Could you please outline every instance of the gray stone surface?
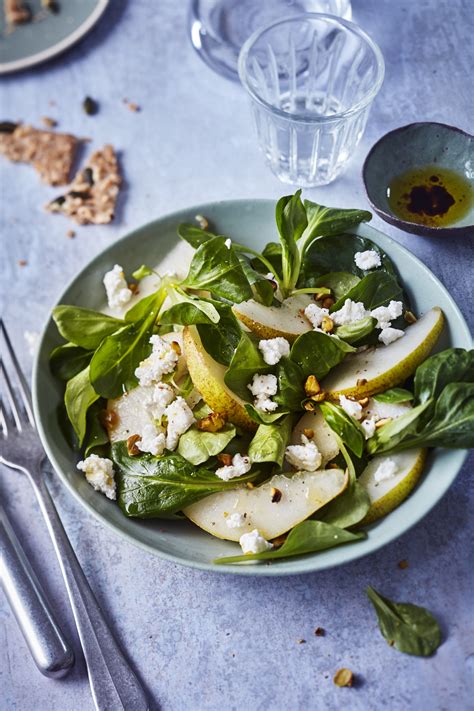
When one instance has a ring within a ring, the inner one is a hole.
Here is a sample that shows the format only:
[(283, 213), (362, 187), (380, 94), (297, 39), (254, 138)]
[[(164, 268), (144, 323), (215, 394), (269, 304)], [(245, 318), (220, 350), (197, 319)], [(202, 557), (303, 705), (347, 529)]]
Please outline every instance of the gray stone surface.
[[(90, 582), (156, 704), (167, 710), (210, 709), (315, 709), (466, 710), (474, 672), (473, 616), (472, 515), (472, 457), (442, 502), (417, 526), (378, 553), (342, 568), (302, 577), (271, 579), (235, 578), (189, 570), (163, 562), (123, 541), (89, 516), (55, 480), (53, 490), (62, 518)], [(65, 55), (37, 69), (1, 80), (1, 117), (36, 122), (44, 115), (58, 117), (60, 128), (93, 138), (94, 148), (109, 140), (120, 149), (127, 184), (114, 226), (79, 228), (73, 241), (65, 235), (72, 225), (61, 217), (44, 214), (40, 206), (58, 192), (41, 185), (31, 168), (1, 164), (2, 309), (26, 370), (32, 367), (22, 332), (38, 331), (66, 282), (100, 250), (121, 235), (151, 219), (183, 206), (219, 198), (280, 196), (286, 189), (268, 172), (258, 153), (248, 108), (241, 88), (213, 74), (195, 55), (185, 33), (185, 1), (113, 0), (109, 11), (90, 36)], [(331, 186), (308, 193), (322, 203), (366, 207), (360, 175), (361, 162), (374, 140), (390, 129), (415, 120), (437, 120), (472, 129), (472, 0), (354, 0), (354, 18), (379, 42), (387, 63), (386, 80), (372, 111), (366, 135), (346, 174)], [(81, 656), (72, 674), (64, 681), (50, 681), (37, 674), (5, 601), (0, 598), (0, 685), (3, 709), (92, 710), (93, 706)], [(427, 660), (401, 655), (383, 642), (363, 591), (369, 583), (392, 597), (427, 605), (441, 620), (445, 641), (434, 658)], [(0, 494), (68, 632), (78, 645), (59, 569), (28, 483), (11, 472), (1, 471)], [(422, 239), (402, 233), (375, 218), (373, 222), (417, 254), (448, 287), (472, 325), (473, 247), (469, 240)], [(349, 666), (360, 680), (354, 689), (338, 689), (331, 677), (340, 666)], [(101, 102), (97, 117), (85, 117), (80, 104), (87, 93)], [(134, 115), (121, 103), (125, 97), (140, 104), (142, 111)], [(407, 557), (410, 568), (400, 571), (396, 562)], [(314, 637), (315, 626), (325, 627), (326, 637)]]

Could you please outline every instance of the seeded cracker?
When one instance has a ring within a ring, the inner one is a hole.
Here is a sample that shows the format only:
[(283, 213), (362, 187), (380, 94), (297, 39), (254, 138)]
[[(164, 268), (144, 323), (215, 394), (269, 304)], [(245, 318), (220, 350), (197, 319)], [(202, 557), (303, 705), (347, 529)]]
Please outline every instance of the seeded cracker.
[(70, 216), (77, 224), (104, 224), (113, 221), (116, 201), (121, 183), (121, 178), (115, 151), (111, 145), (107, 145), (92, 155), (84, 169), (78, 172), (67, 193), (57, 198), (46, 205), (46, 209), (51, 212), (57, 212)]
[(37, 170), (44, 182), (53, 186), (67, 184), (79, 141), (76, 137), (70, 134), (36, 129), (31, 126), (19, 124), (10, 131), (0, 131), (0, 153), (11, 161), (29, 163)]

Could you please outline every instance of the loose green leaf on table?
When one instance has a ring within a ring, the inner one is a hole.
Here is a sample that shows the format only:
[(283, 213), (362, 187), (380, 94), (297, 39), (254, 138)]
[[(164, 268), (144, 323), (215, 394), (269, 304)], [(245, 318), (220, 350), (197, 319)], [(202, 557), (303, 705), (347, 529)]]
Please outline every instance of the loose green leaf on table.
[(68, 417), (74, 429), (80, 445), (83, 443), (87, 427), (87, 413), (90, 407), (99, 397), (92, 385), (90, 379), (90, 365), (67, 382), (65, 393), (64, 400)]
[(307, 331), (298, 337), (295, 341), (291, 349), (290, 356), (291, 360), (298, 364), (302, 370), (304, 376), (313, 375), (320, 381), (329, 371), (343, 360), (348, 353), (355, 352), (355, 348), (338, 338), (316, 331)]
[(353, 452), (358, 457), (362, 456), (364, 450), (365, 436), (360, 424), (352, 417), (346, 413), (340, 405), (327, 401), (319, 404), (321, 412), (326, 422), (341, 440), (344, 445)]
[(291, 435), (293, 420), (292, 416), (288, 415), (276, 423), (260, 425), (251, 442), (249, 448), (248, 453), (253, 463), (260, 463), (269, 462), (274, 463), (281, 467), (283, 463), (286, 449)]
[(362, 532), (353, 533), (320, 521), (307, 520), (294, 527), (281, 547), (272, 549), (258, 554), (245, 554), (218, 558), (213, 561), (217, 564), (238, 563), (253, 560), (271, 560), (319, 552), (342, 544), (356, 542), (365, 538), (366, 534)]
[(72, 378), (87, 367), (93, 355), (93, 351), (84, 349), (71, 343), (67, 343), (55, 348), (50, 355), (50, 367), (53, 374), (61, 379), (66, 381)]
[(413, 400), (414, 396), (409, 390), (402, 388), (396, 387), (388, 390), (382, 393), (377, 394), (372, 396), (374, 400), (384, 403), (394, 404), (406, 402)]
[(115, 332), (124, 325), (123, 321), (112, 317), (97, 311), (81, 307), (65, 305), (58, 305), (53, 309), (52, 314), (54, 320), (61, 335), (68, 341), (87, 350), (93, 350), (97, 348), (104, 338)]
[(215, 456), (223, 451), (236, 434), (236, 427), (228, 422), (222, 429), (217, 432), (206, 432), (198, 429), (194, 426), (192, 427), (180, 437), (177, 452), (188, 461), (195, 465), (199, 465), (205, 462), (211, 457)]
[(441, 632), (439, 624), (431, 613), (426, 609), (410, 603), (396, 603), (383, 596), (370, 586), (367, 589), (367, 594), (376, 612), (381, 633), (390, 645), (395, 647), (401, 652), (417, 656), (431, 656), (441, 644)]

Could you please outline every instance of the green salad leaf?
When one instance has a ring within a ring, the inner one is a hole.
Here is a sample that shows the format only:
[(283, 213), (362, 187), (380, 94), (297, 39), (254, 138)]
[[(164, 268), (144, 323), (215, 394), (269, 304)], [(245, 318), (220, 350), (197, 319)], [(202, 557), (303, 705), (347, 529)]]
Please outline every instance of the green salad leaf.
[(277, 371), (278, 389), (277, 393), (272, 399), (279, 404), (280, 408), (290, 411), (297, 411), (302, 409), (301, 402), (305, 399), (304, 382), (304, 374), (302, 369), (298, 364), (288, 357), (282, 357), (277, 366)]
[(50, 355), (50, 367), (53, 374), (57, 377), (66, 381), (72, 378), (88, 366), (94, 352), (84, 349), (71, 343), (66, 343), (55, 348)]
[(87, 430), (85, 439), (83, 444), (85, 457), (88, 457), (90, 454), (95, 453), (101, 454), (103, 449), (109, 446), (109, 439), (108, 434), (101, 422), (100, 418), (100, 414), (104, 406), (104, 400), (98, 400), (92, 404), (87, 413)]
[(298, 190), (294, 195), (284, 196), (277, 202), (276, 211), (276, 222), (280, 237), (280, 241), (282, 249), (282, 267), (283, 297), (287, 296), (295, 286), (298, 279), (300, 267), (300, 254), (297, 242), (302, 235), (307, 225), (307, 220), (306, 211), (301, 199), (301, 190)]
[(340, 437), (336, 434), (340, 449), (346, 462), (349, 474), (349, 483), (343, 493), (324, 506), (320, 514), (318, 511), (317, 518), (327, 523), (344, 529), (355, 525), (361, 522), (365, 517), (371, 505), (370, 496), (358, 481), (354, 464), (350, 455)]
[(331, 272), (320, 276), (315, 279), (311, 279), (307, 280), (308, 286), (321, 287), (321, 288), (325, 287), (330, 289), (334, 298), (336, 301), (341, 298), (353, 288), (360, 280), (361, 278), (349, 272), (344, 272)]
[(417, 368), (414, 381), (415, 398), (418, 403), (423, 403), (430, 399), (436, 399), (448, 384), (459, 382), (474, 382), (474, 350), (469, 351), (458, 348), (450, 348), (434, 355), (427, 359)]
[(182, 223), (178, 225), (177, 232), (180, 237), (195, 249), (211, 239), (217, 236), (217, 235), (209, 231), (204, 230), (198, 226), (188, 223)]
[(53, 309), (52, 314), (53, 318), (60, 333), (65, 339), (75, 345), (87, 350), (94, 350), (99, 346), (103, 339), (117, 331), (124, 325), (123, 321), (112, 317), (102, 313), (81, 307), (65, 305), (58, 305)]
[(305, 250), (306, 252), (310, 245), (316, 238), (339, 235), (356, 226), (363, 222), (371, 220), (372, 214), (366, 210), (333, 208), (323, 206), (306, 199), (304, 202), (308, 223), (303, 235), (302, 240), (305, 244)]
[(250, 391), (248, 387), (251, 382), (255, 374), (267, 374), (271, 372), (273, 367), (266, 364), (256, 342), (255, 338), (247, 333), (242, 331), (239, 343), (234, 353), (228, 369), (224, 376), (224, 380), (227, 386), (235, 393), (244, 400), (248, 401), (252, 399)]
[(245, 409), (250, 417), (256, 422), (260, 425), (267, 425), (275, 423), (281, 419), (285, 415), (289, 414), (289, 411), (285, 409), (281, 410), (279, 407), (277, 411), (266, 413), (259, 410), (249, 403), (245, 403)]
[(68, 417), (73, 427), (80, 446), (82, 445), (86, 434), (87, 424), (87, 413), (90, 407), (99, 397), (92, 385), (90, 379), (90, 366), (88, 366), (68, 381), (66, 387), (64, 400)]
[(234, 556), (219, 557), (213, 561), (217, 564), (239, 563), (254, 560), (272, 560), (319, 552), (342, 544), (355, 542), (367, 538), (364, 532), (353, 533), (321, 521), (307, 520), (294, 527), (281, 547), (272, 549), (258, 554), (245, 554)]
[(410, 603), (396, 603), (383, 596), (370, 586), (367, 589), (367, 594), (376, 612), (380, 631), (389, 644), (404, 653), (417, 656), (429, 656), (433, 654), (442, 642), (440, 626), (432, 614), (426, 609)]
[(354, 453), (357, 457), (361, 457), (364, 450), (365, 436), (361, 426), (355, 419), (347, 414), (340, 405), (327, 401), (319, 404), (321, 412), (326, 422), (340, 439), (344, 445)]
[(250, 443), (248, 453), (253, 463), (260, 463), (269, 462), (274, 463), (281, 467), (283, 463), (286, 449), (291, 435), (293, 420), (292, 416), (288, 415), (281, 419), (278, 423), (270, 424), (261, 424)]
[(202, 431), (193, 426), (180, 437), (177, 452), (189, 462), (195, 465), (199, 465), (205, 462), (211, 457), (215, 456), (223, 451), (236, 435), (236, 427), (228, 422), (222, 429), (217, 432), (210, 432)]
[(378, 402), (394, 404), (406, 402), (413, 400), (414, 396), (409, 390), (402, 388), (396, 387), (388, 390), (382, 393), (377, 394), (372, 396), (374, 400), (378, 401)]
[(339, 338), (350, 344), (358, 344), (367, 336), (371, 334), (376, 326), (377, 322), (375, 318), (369, 316), (350, 324), (339, 326), (335, 332), (338, 337)]
[(384, 271), (375, 271), (366, 275), (330, 308), (330, 313), (339, 310), (344, 304), (347, 298), (355, 302), (362, 302), (367, 310), (372, 310), (380, 306), (387, 306), (391, 300), (400, 301), (404, 301), (404, 296), (403, 291), (396, 278), (390, 274)]
[(320, 381), (334, 367), (344, 359), (347, 354), (355, 351), (355, 349), (344, 341), (338, 338), (316, 331), (308, 331), (299, 336), (295, 341), (291, 349), (290, 356), (292, 361), (298, 364), (302, 370), (304, 376), (313, 375)]

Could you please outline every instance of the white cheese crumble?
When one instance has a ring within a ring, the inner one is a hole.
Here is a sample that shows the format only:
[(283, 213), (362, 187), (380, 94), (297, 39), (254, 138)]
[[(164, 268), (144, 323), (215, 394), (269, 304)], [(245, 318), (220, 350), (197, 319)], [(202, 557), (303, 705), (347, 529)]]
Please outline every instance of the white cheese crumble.
[(398, 469), (397, 465), (393, 459), (387, 459), (380, 463), (378, 467), (374, 473), (374, 480), (376, 484), (377, 484), (394, 476)]
[(358, 402), (348, 399), (346, 396), (342, 395), (339, 398), (340, 405), (345, 412), (350, 416), (360, 421), (362, 414), (362, 406)]
[(266, 280), (267, 279), (273, 281), (275, 280), (275, 275), (273, 273), (269, 272), (265, 275)]
[(371, 316), (377, 319), (377, 328), (385, 329), (391, 325), (391, 321), (396, 319), (403, 314), (403, 302), (391, 300), (388, 306), (384, 307), (384, 306), (379, 307), (371, 311)]
[(405, 332), (402, 330), (389, 327), (385, 327), (387, 328), (383, 328), (379, 335), (378, 340), (382, 342), (386, 346), (404, 336)]
[(256, 528), (254, 530), (241, 536), (239, 540), (240, 545), (244, 554), (257, 554), (271, 549), (274, 546), (264, 538)]
[(376, 430), (376, 421), (377, 421), (375, 416), (362, 420), (361, 425), (364, 431), (365, 435), (365, 439), (368, 439), (374, 435)]
[(226, 526), (232, 529), (241, 527), (246, 523), (246, 518), (242, 513), (234, 512), (226, 518)]
[(151, 454), (155, 456), (162, 456), (166, 443), (166, 437), (164, 433), (156, 428), (153, 424), (148, 424), (144, 426), (140, 440), (137, 440), (136, 445), (140, 451)]
[(301, 438), (302, 444), (300, 445), (291, 445), (286, 448), (285, 456), (287, 461), (294, 467), (299, 470), (312, 472), (318, 470), (321, 465), (322, 457), (315, 443), (307, 438), (304, 434)]
[(227, 238), (224, 243), (227, 249), (230, 249), (232, 244), (232, 242), (230, 238)]
[(276, 395), (278, 388), (278, 382), (276, 376), (272, 374), (264, 375), (255, 374), (250, 385), (247, 386), (250, 391), (255, 398), (254, 404), (257, 409), (263, 412), (269, 412), (273, 411), (279, 407), (277, 403), (271, 400), (271, 396)]
[(354, 302), (350, 299), (346, 299), (341, 309), (332, 313), (331, 318), (335, 324), (339, 326), (352, 324), (370, 315), (362, 302)]
[(97, 491), (104, 493), (106, 497), (113, 500), (116, 499), (116, 484), (114, 478), (113, 462), (107, 458), (102, 458), (95, 454), (91, 454), (85, 459), (77, 463), (77, 469), (83, 472), (89, 484)]
[(186, 432), (195, 421), (193, 413), (183, 397), (180, 396), (170, 404), (166, 408), (164, 415), (167, 419), (167, 429), (166, 448), (170, 450), (174, 450), (178, 443), (180, 436)]
[(152, 393), (146, 404), (148, 410), (153, 418), (160, 421), (164, 413), (166, 408), (175, 398), (175, 392), (171, 385), (161, 382), (154, 386)]
[(362, 270), (370, 270), (381, 266), (381, 259), (379, 253), (374, 250), (367, 250), (362, 252), (356, 252), (354, 258), (355, 263), (358, 268)]
[(128, 287), (122, 267), (116, 264), (113, 268), (104, 275), (103, 281), (105, 288), (109, 307), (114, 308), (118, 308), (128, 303), (132, 297), (132, 292)]
[(288, 356), (290, 352), (290, 344), (284, 337), (276, 337), (265, 340), (260, 340), (258, 347), (262, 354), (265, 362), (270, 365), (276, 365), (284, 356)]
[(319, 307), (317, 304), (312, 302), (305, 308), (304, 313), (306, 317), (312, 324), (313, 328), (317, 329), (320, 327), (324, 317), (329, 315), (329, 309)]
[(170, 344), (163, 339), (159, 335), (155, 335), (150, 338), (150, 343), (153, 347), (152, 352), (149, 357), (142, 361), (135, 370), (135, 375), (138, 379), (141, 386), (148, 386), (161, 381), (163, 375), (170, 373), (175, 369), (178, 360), (178, 356)]
[(216, 470), (216, 476), (225, 481), (228, 481), (236, 477), (242, 476), (250, 471), (251, 467), (251, 462), (249, 456), (243, 456), (239, 454), (235, 454), (232, 459), (232, 464), (221, 467)]

